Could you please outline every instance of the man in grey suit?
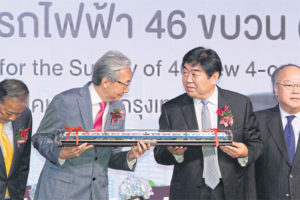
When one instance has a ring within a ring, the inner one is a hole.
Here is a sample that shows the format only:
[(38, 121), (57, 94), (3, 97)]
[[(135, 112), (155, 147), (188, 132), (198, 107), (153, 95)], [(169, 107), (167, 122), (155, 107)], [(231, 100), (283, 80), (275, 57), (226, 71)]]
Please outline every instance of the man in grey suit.
[(102, 111), (100, 123), (102, 123), (104, 129), (124, 129), (125, 119), (123, 118), (113, 119), (112, 114), (119, 110), (125, 110), (124, 106), (119, 100), (123, 95), (129, 91), (129, 86), (131, 79), (130, 60), (120, 52), (114, 51), (110, 51), (101, 57), (96, 63), (93, 70), (92, 81), (81, 88), (75, 88), (61, 93), (54, 97), (47, 110), (36, 133), (32, 139), (34, 147), (47, 159), (40, 176), (35, 195), (35, 199), (42, 200), (72, 200), (76, 199), (81, 200), (108, 200), (108, 167), (115, 169), (130, 170), (134, 170), (136, 159), (141, 156), (144, 152), (150, 148), (150, 144), (145, 145), (142, 141), (135, 146), (131, 147), (131, 151), (121, 151), (121, 148), (107, 147), (94, 148), (86, 143), (78, 146), (61, 148), (56, 146), (54, 139), (57, 129), (63, 129), (65, 124), (74, 127), (80, 126), (85, 130), (98, 129), (100, 127), (94, 128), (98, 119), (97, 113)]
[(179, 96), (162, 105), (162, 111), (159, 122), (160, 129), (165, 130), (194, 130), (212, 128), (227, 129), (232, 131), (234, 141), (232, 146), (221, 146), (220, 148), (203, 146), (191, 147), (170, 147), (156, 146), (154, 150), (154, 155), (157, 162), (164, 165), (175, 165), (171, 182), (170, 195), (170, 199), (175, 200), (180, 200), (237, 199), (247, 199), (247, 172), (249, 165), (255, 161), (261, 153), (262, 147), (250, 99), (240, 94), (216, 86), (217, 82), (221, 74), (222, 68), (221, 60), (214, 50), (198, 47), (191, 50), (183, 56), (182, 67), (182, 80), (186, 93)]
[(289, 65), (284, 65), (275, 70), (272, 76), (273, 91), (277, 99), (279, 104), (272, 108), (260, 111), (255, 113), (259, 123), (259, 127), (264, 148), (263, 153), (255, 164), (256, 168), (256, 186), (258, 199), (271, 200), (300, 199), (300, 192), (299, 188), (300, 182), (300, 150), (299, 145), (300, 123), (300, 67), (293, 64), (287, 64)]

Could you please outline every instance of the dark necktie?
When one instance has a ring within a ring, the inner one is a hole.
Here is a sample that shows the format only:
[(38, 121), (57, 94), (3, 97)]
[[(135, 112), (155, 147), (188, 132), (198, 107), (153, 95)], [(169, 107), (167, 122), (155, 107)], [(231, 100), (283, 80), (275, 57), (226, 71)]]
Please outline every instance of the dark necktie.
[(287, 120), (287, 123), (284, 130), (286, 141), (288, 152), (290, 159), (291, 163), (293, 163), (295, 152), (295, 138), (292, 124), (291, 123), (292, 121), (295, 117), (295, 115), (288, 115), (290, 116), (286, 116)]
[[(205, 181), (206, 185), (213, 189), (218, 185), (219, 181), (219, 176), (218, 171), (219, 167), (218, 165), (217, 156), (215, 152), (215, 147), (209, 146), (202, 146), (203, 155), (204, 163), (204, 173)], [(210, 119), (210, 115), (209, 110), (207, 106), (208, 102), (207, 100), (202, 100), (201, 102), (203, 105), (201, 112), (201, 115), (202, 129), (207, 129), (212, 128)]]
[(102, 128), (103, 114), (106, 106), (106, 102), (100, 102), (99, 105), (100, 105), (100, 109), (96, 116), (96, 117), (93, 128), (94, 128), (94, 130), (98, 131), (102, 131), (103, 126)]

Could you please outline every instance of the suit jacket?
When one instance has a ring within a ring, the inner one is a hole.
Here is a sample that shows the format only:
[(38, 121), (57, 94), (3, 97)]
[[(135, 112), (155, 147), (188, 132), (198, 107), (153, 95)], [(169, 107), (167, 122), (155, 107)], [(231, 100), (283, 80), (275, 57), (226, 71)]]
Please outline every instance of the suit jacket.
[[(6, 186), (8, 188), (11, 200), (23, 200), (29, 171), (30, 156), (31, 146), (32, 119), (31, 111), (27, 107), (23, 113), (22, 113), (20, 117), (13, 121), (12, 122), (13, 131), (14, 153), (11, 168), (7, 178), (5, 165), (4, 160), (1, 149), (0, 150), (0, 199), (3, 200), (5, 199)], [(20, 134), (20, 129), (25, 129), (30, 128), (31, 129), (27, 131), (28, 135), (26, 142), (17, 144), (16, 136)]]
[(287, 199), (300, 199), (300, 192), (299, 188), (300, 182), (300, 147), (299, 140), (293, 164), (291, 163), (289, 157), (285, 140), (279, 105), (275, 106), (275, 107), (255, 113), (258, 119), (260, 132), (264, 147), (263, 154), (259, 158), (255, 164), (256, 166), (256, 179), (258, 199), (282, 200)]
[[(218, 128), (231, 130), (233, 134), (233, 140), (237, 142), (243, 142), (248, 148), (248, 162), (246, 167), (241, 167), (237, 160), (231, 157), (218, 148), (218, 160), (221, 172), (224, 187), (225, 199), (246, 199), (246, 190), (247, 166), (254, 162), (260, 154), (262, 149), (262, 145), (260, 140), (255, 117), (252, 110), (252, 106), (250, 100), (246, 97), (236, 93), (218, 88), (218, 107), (223, 109), (224, 105), (228, 105), (233, 115), (234, 122), (232, 126), (226, 127), (218, 123)], [(200, 187), (206, 184), (202, 181), (203, 173), (203, 156), (201, 147), (188, 147), (184, 154), (184, 162), (178, 163), (173, 156), (167, 149), (167, 147), (155, 147), (154, 152), (155, 158), (158, 163), (166, 165), (175, 165), (171, 182), (170, 195), (170, 199), (200, 199)], [(194, 106), (193, 99), (186, 94), (184, 94), (169, 101), (162, 106), (162, 113), (159, 121), (160, 129), (171, 130), (189, 130), (198, 129), (198, 125)]]
[[(65, 160), (63, 165), (58, 164), (58, 158), (61, 147), (58, 147), (55, 142), (55, 136), (57, 129), (63, 129), (65, 124), (74, 127), (82, 126), (83, 129), (88, 130), (93, 129), (92, 108), (91, 99), (88, 87), (89, 83), (82, 88), (71, 89), (56, 96), (54, 98), (48, 107), (39, 127), (37, 132), (33, 137), (33, 146), (47, 159), (40, 176), (35, 195), (35, 199), (40, 200), (77, 200), (87, 200), (91, 198), (95, 200), (108, 200), (108, 174), (107, 176), (108, 167), (116, 169), (130, 170), (127, 161), (127, 151), (122, 153), (121, 148), (105, 147), (99, 147), (98, 150), (92, 149), (87, 150), (78, 157)], [(125, 120), (121, 120), (117, 121), (112, 124), (108, 115), (107, 120), (104, 126), (105, 129), (124, 129)], [(110, 102), (108, 114), (116, 108), (125, 108), (121, 102)]]

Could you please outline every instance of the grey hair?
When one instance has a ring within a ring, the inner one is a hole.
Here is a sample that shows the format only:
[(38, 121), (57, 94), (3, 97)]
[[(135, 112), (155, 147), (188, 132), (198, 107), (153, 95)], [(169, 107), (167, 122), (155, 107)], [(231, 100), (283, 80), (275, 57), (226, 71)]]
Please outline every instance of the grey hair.
[(278, 75), (281, 70), (287, 67), (296, 67), (300, 69), (300, 67), (298, 65), (292, 64), (284, 64), (286, 65), (282, 65), (275, 70), (272, 75), (271, 78), (272, 83), (273, 87), (277, 84), (278, 79)]
[(118, 51), (109, 51), (103, 55), (95, 64), (93, 70), (92, 78), (92, 82), (96, 85), (100, 85), (103, 78), (106, 77), (112, 81), (117, 81), (119, 77), (118, 76), (117, 71), (130, 67), (131, 63), (130, 59), (128, 58), (122, 53)]
[(19, 101), (19, 103), (26, 103), (27, 105), (28, 95), (29, 97), (29, 92), (28, 88), (25, 83), (24, 84), (21, 80), (13, 79), (6, 79), (0, 82), (0, 102), (5, 102), (5, 100), (9, 98), (14, 99)]

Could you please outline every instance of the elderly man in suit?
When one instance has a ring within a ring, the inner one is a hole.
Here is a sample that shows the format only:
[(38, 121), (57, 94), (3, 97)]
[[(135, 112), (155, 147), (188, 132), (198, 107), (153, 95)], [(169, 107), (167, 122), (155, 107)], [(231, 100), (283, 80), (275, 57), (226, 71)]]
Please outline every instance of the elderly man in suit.
[(33, 145), (46, 159), (45, 164), (40, 176), (35, 195), (35, 199), (40, 200), (44, 200), (48, 199), (55, 200), (90, 200), (108, 200), (108, 167), (115, 169), (130, 170), (134, 170), (136, 159), (150, 148), (150, 144), (145, 144), (141, 141), (129, 151), (121, 151), (121, 148), (107, 147), (94, 148), (86, 143), (78, 146), (68, 147), (60, 147), (56, 146), (54, 139), (57, 129), (63, 129), (65, 124), (74, 127), (80, 126), (85, 130), (120, 129), (124, 129), (125, 117), (125, 113), (118, 113), (124, 116), (121, 118), (113, 119), (112, 113), (125, 109), (123, 104), (119, 100), (123, 95), (129, 91), (129, 86), (131, 79), (130, 61), (126, 56), (119, 52), (115, 51), (109, 51), (98, 60), (94, 66), (92, 77), (92, 81), (81, 88), (72, 89), (61, 93), (54, 97), (47, 110), (36, 133), (33, 137)]
[[(190, 50), (183, 58), (182, 67), (182, 80), (186, 93), (179, 96), (169, 101), (162, 106), (162, 112), (159, 121), (160, 130), (194, 130), (211, 128), (228, 129), (232, 131), (234, 141), (232, 146), (223, 146), (219, 148), (206, 146), (200, 147), (155, 147), (154, 152), (155, 158), (158, 163), (166, 165), (175, 165), (171, 182), (170, 195), (170, 200), (181, 199), (199, 199), (203, 200), (212, 199), (246, 199), (246, 193), (247, 167), (257, 159), (261, 152), (262, 146), (250, 100), (246, 97), (240, 94), (230, 91), (222, 89), (216, 85), (222, 70), (222, 65), (219, 57), (215, 51), (201, 47)], [(218, 112), (222, 117), (217, 114), (218, 107), (223, 112)]]
[(299, 188), (300, 182), (300, 150), (299, 145), (300, 123), (300, 67), (293, 64), (288, 64), (277, 68), (272, 75), (273, 90), (279, 104), (272, 108), (260, 111), (255, 113), (258, 119), (260, 132), (264, 147), (263, 153), (255, 164), (256, 168), (256, 182), (258, 199), (271, 200), (300, 199), (300, 192)]
[(29, 92), (28, 88), (22, 81), (13, 79), (7, 79), (0, 82), (0, 143), (1, 147), (0, 156), (0, 199), (23, 200), (29, 171), (29, 167), (31, 146), (31, 138), (32, 118), (31, 111), (27, 108)]

